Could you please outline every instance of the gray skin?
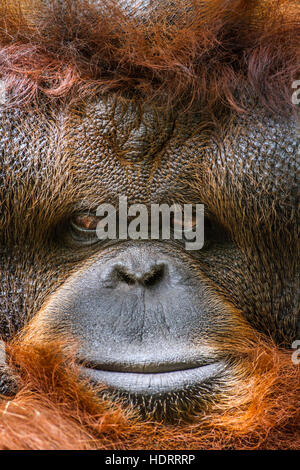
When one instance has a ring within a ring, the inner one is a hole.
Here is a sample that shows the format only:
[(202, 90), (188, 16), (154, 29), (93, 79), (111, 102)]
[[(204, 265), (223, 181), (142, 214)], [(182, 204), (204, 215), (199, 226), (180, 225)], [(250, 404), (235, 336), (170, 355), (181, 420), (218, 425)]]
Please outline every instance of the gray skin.
[[(238, 320), (232, 312), (236, 309), (253, 328), (273, 338), (279, 345), (289, 348), (300, 333), (299, 316), (299, 299), (296, 293), (299, 283), (296, 209), (297, 199), (296, 168), (299, 148), (296, 117), (278, 117), (258, 107), (247, 115), (230, 114), (227, 110), (215, 120), (200, 112), (196, 105), (188, 111), (179, 109), (163, 110), (112, 95), (95, 97), (82, 105), (3, 111), (0, 120), (0, 240), (1, 298), (0, 331), (4, 340), (10, 339), (43, 308), (40, 315), (43, 326), (39, 333), (45, 340), (70, 334), (79, 341), (78, 359), (94, 382), (104, 381), (111, 393), (127, 397), (151, 408), (154, 397), (171, 401), (177, 399), (184, 407), (184, 397), (206, 399), (231, 377), (225, 353), (213, 347), (215, 339), (225, 342), (234, 335)], [(183, 244), (172, 241), (117, 241), (106, 245), (100, 241), (87, 245), (75, 234), (71, 222), (78, 213), (93, 213), (101, 202), (117, 203), (119, 195), (126, 195), (130, 203), (204, 203), (206, 212), (205, 246), (197, 252), (186, 252)]]

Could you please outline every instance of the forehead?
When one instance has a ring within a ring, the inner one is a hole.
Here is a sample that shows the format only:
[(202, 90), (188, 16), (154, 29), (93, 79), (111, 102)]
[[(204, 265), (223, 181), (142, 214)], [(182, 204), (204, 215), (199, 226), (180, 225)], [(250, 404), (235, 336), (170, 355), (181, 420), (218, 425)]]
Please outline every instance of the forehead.
[[(223, 178), (236, 183), (247, 180), (258, 183), (257, 191), (271, 186), (273, 191), (289, 191), (295, 182), (297, 155), (299, 148), (296, 119), (274, 116), (259, 108), (250, 114), (221, 117), (219, 121), (213, 121), (199, 109), (179, 110), (168, 110), (150, 106), (144, 106), (131, 101), (121, 100), (109, 97), (91, 102), (78, 111), (66, 113), (64, 124), (64, 139), (79, 178), (93, 178), (94, 187), (101, 187), (110, 198), (123, 193), (134, 200), (156, 201), (174, 197), (187, 190), (193, 178), (207, 172), (218, 175), (218, 180)], [(200, 188), (201, 195), (205, 200), (205, 188)]]
[[(35, 111), (29, 112), (12, 111), (4, 115), (0, 127), (0, 144), (3, 157), (1, 174), (16, 185), (29, 178), (34, 178), (36, 188), (57, 186), (58, 179), (65, 190), (65, 198), (78, 205), (82, 199), (90, 206), (96, 205), (101, 200), (115, 200), (121, 195), (126, 195), (129, 200), (137, 202), (168, 202), (182, 197), (187, 203), (189, 197), (205, 203), (213, 195), (206, 185), (204, 175), (208, 174), (217, 181), (213, 190), (217, 192), (222, 187), (225, 196), (234, 187), (241, 187), (246, 183), (255, 186), (256, 193), (278, 194), (290, 193), (296, 184), (298, 142), (296, 119), (277, 117), (259, 109), (251, 114), (236, 116), (213, 123), (200, 109), (180, 110), (168, 110), (140, 104), (132, 101), (109, 96), (95, 99), (76, 107), (48, 113)], [(197, 186), (192, 181), (197, 175)]]
[(76, 157), (76, 171), (80, 178), (84, 178), (87, 170), (86, 161), (89, 161), (88, 174), (92, 175), (94, 184), (104, 189), (108, 197), (113, 198), (121, 194), (125, 194), (131, 199), (143, 201), (153, 199), (158, 200), (174, 196), (174, 191), (182, 182), (182, 178), (189, 170), (190, 163), (199, 156), (199, 142), (195, 142), (193, 136), (199, 124), (199, 116), (192, 113), (188, 114), (179, 113), (174, 110), (164, 110), (153, 106), (141, 105), (135, 102), (110, 98), (97, 100), (85, 106), (77, 112), (70, 112), (65, 116), (64, 135), (64, 140), (71, 154)]

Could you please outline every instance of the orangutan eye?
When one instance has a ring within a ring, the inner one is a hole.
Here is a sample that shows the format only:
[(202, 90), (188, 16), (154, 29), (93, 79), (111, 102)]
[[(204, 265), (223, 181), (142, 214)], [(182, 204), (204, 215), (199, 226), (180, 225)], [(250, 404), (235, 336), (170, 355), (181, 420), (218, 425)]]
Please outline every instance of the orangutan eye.
[(97, 226), (101, 219), (101, 218), (95, 216), (90, 214), (80, 214), (73, 217), (70, 221), (70, 233), (73, 241), (82, 245), (90, 245), (98, 242), (99, 240), (97, 236), (96, 231)]
[(197, 224), (197, 220), (196, 215), (194, 212), (188, 216), (186, 216), (181, 210), (177, 213), (171, 214), (171, 224), (175, 233), (177, 230), (178, 232), (183, 233), (192, 231), (196, 226)]
[(197, 225), (198, 221), (196, 215), (195, 216), (194, 212), (192, 216), (187, 218), (183, 218), (182, 224), (183, 222), (182, 228), (183, 234), (188, 234), (194, 231)]
[(99, 223), (99, 218), (95, 216), (91, 215), (87, 215), (85, 214), (83, 215), (78, 215), (73, 218), (71, 223), (73, 227), (80, 230), (95, 231), (98, 223)]

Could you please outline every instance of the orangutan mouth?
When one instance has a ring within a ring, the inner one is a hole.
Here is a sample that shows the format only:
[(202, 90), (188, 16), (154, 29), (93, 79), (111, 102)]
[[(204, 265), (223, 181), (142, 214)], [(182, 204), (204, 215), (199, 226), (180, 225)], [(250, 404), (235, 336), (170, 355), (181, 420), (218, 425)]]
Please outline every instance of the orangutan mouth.
[(198, 366), (199, 367), (186, 364), (161, 364), (155, 371), (149, 366), (137, 364), (131, 366), (131, 370), (126, 370), (120, 365), (118, 370), (104, 370), (99, 367), (95, 368), (86, 367), (82, 367), (83, 374), (89, 378), (95, 383), (101, 383), (110, 388), (129, 393), (145, 395), (150, 395), (161, 394), (180, 391), (203, 383), (219, 375), (225, 368), (224, 362), (214, 362), (214, 363)]

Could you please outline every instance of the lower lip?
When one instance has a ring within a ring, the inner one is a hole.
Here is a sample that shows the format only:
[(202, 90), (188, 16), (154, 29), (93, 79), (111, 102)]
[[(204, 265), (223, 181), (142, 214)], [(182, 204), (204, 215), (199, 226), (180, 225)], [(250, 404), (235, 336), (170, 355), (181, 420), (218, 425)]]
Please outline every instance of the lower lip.
[(126, 372), (106, 371), (82, 367), (82, 373), (94, 382), (101, 383), (111, 388), (126, 392), (146, 395), (161, 394), (179, 391), (198, 385), (216, 376), (224, 370), (224, 363), (217, 362), (212, 364), (194, 368), (182, 370), (158, 373), (142, 373)]

